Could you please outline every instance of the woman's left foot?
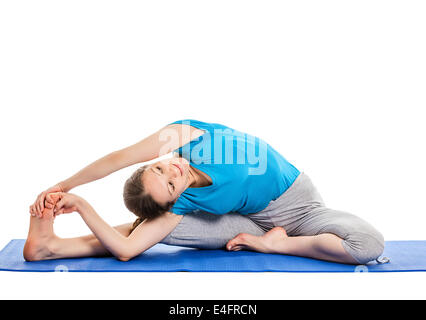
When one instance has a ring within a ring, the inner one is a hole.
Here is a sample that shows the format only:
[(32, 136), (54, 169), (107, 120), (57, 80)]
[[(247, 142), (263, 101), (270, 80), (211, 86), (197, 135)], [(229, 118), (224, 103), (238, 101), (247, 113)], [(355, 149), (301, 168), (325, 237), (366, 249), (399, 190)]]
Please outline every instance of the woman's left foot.
[[(37, 261), (51, 258), (52, 260), (53, 256), (52, 248), (57, 238), (53, 231), (53, 224), (54, 218), (53, 209), (45, 207), (41, 218), (31, 216), (30, 221), (30, 226), (28, 236), (24, 247), (23, 254), (25, 261)], [(56, 197), (55, 201), (59, 200)]]
[(227, 243), (226, 247), (228, 251), (251, 250), (266, 253), (275, 253), (276, 244), (288, 238), (287, 234), (284, 228), (280, 227), (275, 227), (261, 236), (256, 236), (249, 234), (245, 233), (241, 233)]

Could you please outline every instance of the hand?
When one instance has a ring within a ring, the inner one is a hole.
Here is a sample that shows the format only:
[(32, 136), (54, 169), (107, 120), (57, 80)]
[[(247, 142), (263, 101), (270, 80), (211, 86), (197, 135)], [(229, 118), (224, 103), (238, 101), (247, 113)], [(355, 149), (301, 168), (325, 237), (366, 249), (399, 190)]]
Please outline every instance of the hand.
[(64, 191), (59, 183), (48, 189), (39, 194), (36, 200), (33, 205), (30, 206), (30, 212), (32, 216), (36, 216), (41, 217), (44, 209), (44, 205), (46, 196), (49, 193), (60, 192), (64, 192)]
[(61, 192), (57, 192), (55, 193), (51, 193), (47, 194), (46, 198), (46, 202), (45, 204), (47, 209), (52, 209), (55, 217), (60, 214), (67, 213), (75, 212), (79, 212), (82, 207), (86, 201), (82, 198), (74, 194)]

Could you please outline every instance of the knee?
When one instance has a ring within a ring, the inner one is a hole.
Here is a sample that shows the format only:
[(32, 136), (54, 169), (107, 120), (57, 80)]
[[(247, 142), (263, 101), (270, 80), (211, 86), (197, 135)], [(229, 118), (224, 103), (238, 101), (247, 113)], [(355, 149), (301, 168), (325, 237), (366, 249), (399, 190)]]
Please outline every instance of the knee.
[(361, 232), (354, 232), (349, 234), (344, 240), (345, 248), (352, 257), (361, 264), (365, 264), (370, 261), (377, 259), (383, 253), (384, 249), (384, 239), (382, 234), (377, 231), (365, 233)]

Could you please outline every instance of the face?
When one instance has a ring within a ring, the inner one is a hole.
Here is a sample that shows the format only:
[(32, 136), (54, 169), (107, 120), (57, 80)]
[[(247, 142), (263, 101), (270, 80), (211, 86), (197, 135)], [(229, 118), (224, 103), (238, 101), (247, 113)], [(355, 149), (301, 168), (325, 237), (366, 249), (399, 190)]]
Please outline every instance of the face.
[(144, 185), (146, 192), (150, 194), (157, 203), (164, 204), (168, 202), (175, 201), (180, 195), (189, 185), (190, 180), (189, 162), (183, 158), (172, 158), (156, 162), (148, 166), (142, 177), (142, 181)]

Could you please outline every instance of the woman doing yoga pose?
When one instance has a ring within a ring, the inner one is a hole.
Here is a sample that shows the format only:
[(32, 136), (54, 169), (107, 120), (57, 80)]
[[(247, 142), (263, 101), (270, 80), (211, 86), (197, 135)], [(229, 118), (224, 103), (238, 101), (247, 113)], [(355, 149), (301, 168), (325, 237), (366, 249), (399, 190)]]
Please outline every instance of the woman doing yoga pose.
[[(172, 123), (134, 145), (115, 151), (92, 163), (67, 179), (41, 193), (30, 207), (30, 229), (24, 251), (24, 256), (27, 261), (90, 256), (112, 255), (125, 262), (159, 242), (167, 244), (194, 247), (203, 249), (252, 250), (260, 252), (294, 255), (350, 264), (363, 264), (380, 257), (384, 248), (384, 237), (372, 226), (353, 214), (328, 208), (307, 174), (291, 164), (270, 145), (258, 138), (217, 123), (208, 123), (195, 120), (181, 120)], [(109, 226), (83, 198), (68, 192), (75, 187), (104, 177), (122, 168), (156, 159), (173, 151), (173, 157), (142, 166), (134, 172), (124, 185), (123, 197), (126, 207), (137, 216), (136, 222), (114, 227)], [(53, 233), (53, 220), (57, 215), (77, 211), (94, 234), (81, 237), (62, 239)]]

